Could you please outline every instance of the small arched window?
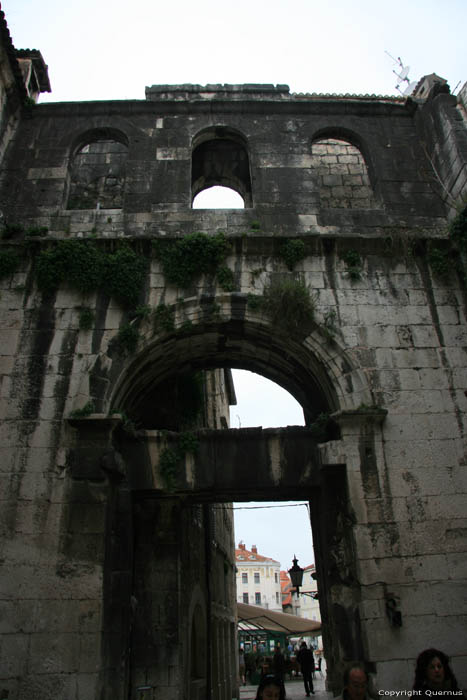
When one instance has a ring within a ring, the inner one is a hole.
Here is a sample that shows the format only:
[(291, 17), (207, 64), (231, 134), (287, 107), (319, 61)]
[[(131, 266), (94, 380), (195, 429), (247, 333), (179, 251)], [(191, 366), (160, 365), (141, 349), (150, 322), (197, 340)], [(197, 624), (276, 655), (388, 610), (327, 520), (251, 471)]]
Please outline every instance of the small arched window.
[(241, 197), (246, 207), (252, 207), (252, 195), (249, 158), (246, 141), (242, 135), (237, 132), (226, 127), (216, 127), (203, 132), (194, 139), (192, 157), (192, 203), (199, 193), (210, 188), (219, 187), (232, 189)]
[(375, 208), (376, 204), (375, 196), (371, 185), (366, 163), (360, 150), (350, 142), (341, 138), (322, 138), (313, 142), (312, 149), (313, 167), (318, 177), (321, 207), (326, 208), (367, 209)]
[(125, 179), (125, 170), (128, 151), (127, 144), (116, 138), (114, 133), (103, 130), (98, 130), (88, 134), (83, 144), (76, 151), (70, 166), (70, 180), (67, 209), (117, 209), (122, 208), (123, 202)]

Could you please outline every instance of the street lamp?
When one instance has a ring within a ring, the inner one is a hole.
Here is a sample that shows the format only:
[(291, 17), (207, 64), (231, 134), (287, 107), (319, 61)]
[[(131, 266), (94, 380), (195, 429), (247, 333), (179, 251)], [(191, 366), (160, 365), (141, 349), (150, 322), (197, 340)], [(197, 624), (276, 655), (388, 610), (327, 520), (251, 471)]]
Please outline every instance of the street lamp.
[(318, 592), (306, 592), (304, 591), (300, 592), (300, 588), (302, 585), (304, 569), (298, 565), (298, 561), (294, 553), (293, 566), (288, 570), (292, 583), (292, 584), (296, 591), (297, 597), (301, 594), (302, 595), (307, 595), (311, 597), (316, 600), (318, 599)]
[(293, 587), (296, 589), (297, 595), (300, 593), (300, 586), (302, 585), (304, 569), (299, 566), (297, 558), (294, 553), (293, 566), (288, 570), (292, 583)]

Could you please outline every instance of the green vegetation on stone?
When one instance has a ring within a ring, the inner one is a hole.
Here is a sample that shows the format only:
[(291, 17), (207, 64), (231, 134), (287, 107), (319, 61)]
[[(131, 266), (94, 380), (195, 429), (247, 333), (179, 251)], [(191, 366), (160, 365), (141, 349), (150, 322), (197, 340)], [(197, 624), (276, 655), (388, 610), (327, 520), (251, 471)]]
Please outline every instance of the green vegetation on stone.
[(75, 239), (60, 240), (38, 254), (36, 262), (36, 278), (39, 289), (47, 294), (57, 290), (65, 282), (85, 295), (100, 290), (117, 300), (123, 307), (130, 308), (135, 307), (141, 294), (147, 270), (147, 263), (144, 257), (136, 253), (127, 245), (123, 245), (112, 253), (107, 253), (94, 243)]
[(9, 277), (16, 272), (20, 264), (21, 259), (20, 256), (16, 250), (6, 249), (2, 249), (0, 252), (0, 279), (3, 279)]
[(87, 417), (95, 412), (95, 407), (94, 402), (90, 399), (81, 409), (76, 409), (70, 413), (70, 418), (82, 418)]
[(248, 295), (248, 305), (255, 310), (262, 310), (276, 327), (295, 336), (302, 336), (310, 331), (314, 320), (315, 302), (306, 283), (300, 280), (285, 278), (271, 280), (264, 290), (263, 295)]
[(203, 274), (216, 274), (223, 265), (230, 249), (230, 245), (227, 240), (224, 233), (220, 232), (213, 236), (202, 233), (192, 233), (180, 239), (154, 242), (154, 255), (161, 263), (163, 272), (168, 282), (184, 290)]
[(349, 277), (352, 281), (356, 281), (360, 280), (362, 276), (363, 264), (359, 253), (355, 250), (349, 250), (343, 253), (341, 257), (345, 264), (347, 272)]
[(280, 258), (284, 261), (289, 270), (293, 270), (298, 263), (306, 257), (305, 243), (299, 239), (293, 239), (285, 242), (281, 247), (279, 253)]
[(167, 490), (171, 491), (175, 490), (177, 479), (180, 475), (181, 469), (184, 463), (186, 454), (189, 453), (195, 454), (199, 448), (199, 444), (196, 436), (192, 433), (186, 432), (178, 435), (173, 446), (165, 448), (161, 453), (158, 465), (160, 474), (164, 480)]

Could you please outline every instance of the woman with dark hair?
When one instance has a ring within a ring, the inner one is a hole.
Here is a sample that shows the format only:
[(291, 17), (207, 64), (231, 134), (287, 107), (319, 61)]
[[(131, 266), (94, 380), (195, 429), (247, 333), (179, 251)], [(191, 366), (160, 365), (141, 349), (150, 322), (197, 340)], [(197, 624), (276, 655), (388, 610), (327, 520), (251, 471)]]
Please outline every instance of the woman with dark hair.
[(259, 684), (255, 700), (285, 700), (286, 696), (285, 687), (283, 682), (280, 677), (268, 674), (262, 677)]
[[(430, 697), (433, 691), (456, 691), (455, 698), (462, 698), (462, 694), (458, 690), (458, 686), (457, 681), (450, 667), (448, 656), (442, 652), (434, 648), (430, 648), (420, 653), (417, 659), (413, 689), (420, 691)], [(446, 695), (449, 693), (442, 693)]]

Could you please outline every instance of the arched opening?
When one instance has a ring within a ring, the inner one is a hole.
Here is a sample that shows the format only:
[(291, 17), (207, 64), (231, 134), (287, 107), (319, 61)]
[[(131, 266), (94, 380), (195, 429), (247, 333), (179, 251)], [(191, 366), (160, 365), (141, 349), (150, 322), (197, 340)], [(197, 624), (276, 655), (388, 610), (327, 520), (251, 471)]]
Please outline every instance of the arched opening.
[(126, 162), (128, 154), (128, 146), (126, 138), (123, 134), (114, 130), (99, 129), (88, 132), (79, 139), (70, 163), (67, 209), (122, 209), (124, 195)]
[(217, 186), (231, 188), (243, 199), (244, 206), (252, 207), (252, 194), (249, 157), (246, 139), (238, 132), (227, 127), (220, 126), (205, 130), (196, 136), (193, 142), (192, 163), (192, 202), (201, 191)]
[[(190, 674), (192, 665), (182, 643), (188, 612), (184, 607), (194, 586), (202, 588), (206, 596), (206, 640), (204, 653), (209, 662), (207, 688), (217, 688), (214, 697), (228, 697), (235, 683), (223, 649), (235, 649), (232, 602), (235, 598), (234, 530), (232, 524), (232, 502), (301, 500), (310, 506), (317, 569), (321, 572), (320, 587), (324, 642), (334, 668), (343, 647), (329, 610), (330, 600), (343, 619), (340, 623), (350, 655), (359, 644), (358, 625), (351, 612), (335, 603), (340, 597), (346, 602), (346, 584), (334, 573), (336, 546), (352, 556), (351, 531), (348, 527), (345, 468), (338, 465), (320, 470), (315, 443), (338, 438), (338, 429), (330, 420), (330, 431), (310, 441), (307, 433), (304, 440), (293, 432), (311, 429), (320, 414), (334, 412), (339, 406), (337, 385), (330, 381), (334, 359), (325, 366), (306, 346), (253, 323), (209, 319), (184, 329), (171, 331), (153, 339), (126, 368), (120, 380), (113, 384), (113, 407), (125, 412), (134, 428), (117, 432), (114, 443), (127, 467), (127, 486), (132, 494), (131, 529), (135, 532), (132, 573), (127, 594), (138, 601), (132, 627), (130, 668), (132, 678), (156, 677), (161, 684), (160, 668), (175, 661)], [(282, 429), (278, 432), (258, 429), (228, 430), (227, 411), (233, 397), (229, 377), (231, 367), (256, 371), (288, 390), (301, 403), (307, 428)], [(198, 411), (179, 413), (184, 397), (194, 395), (189, 387), (194, 379), (202, 385), (203, 400)], [(267, 452), (267, 441), (278, 440), (274, 455), (285, 455), (285, 482), (278, 472), (279, 464), (270, 472), (272, 452)], [(174, 451), (190, 430), (198, 430), (199, 448), (184, 447), (182, 458)], [(188, 489), (179, 493), (176, 476), (186, 469)], [(164, 467), (163, 481), (151, 487), (154, 469), (160, 476)], [(297, 452), (294, 440), (310, 446), (311, 451)], [(157, 609), (157, 621), (148, 627), (147, 618)], [(190, 630), (185, 646), (189, 651), (193, 640)], [(179, 630), (172, 643), (168, 630)], [(167, 448), (169, 461), (163, 464), (163, 454)], [(210, 483), (203, 487), (199, 475)], [(315, 475), (309, 480), (308, 467)], [(166, 449), (159, 440), (168, 441)]]
[(241, 209), (245, 208), (245, 203), (243, 197), (237, 192), (230, 187), (214, 186), (203, 190), (196, 195), (193, 200), (193, 209)]
[(343, 134), (324, 134), (313, 141), (312, 150), (313, 167), (318, 177), (321, 207), (326, 208), (349, 209), (374, 209), (377, 205), (366, 161), (358, 145)]
[[(260, 501), (234, 503), (237, 580), (237, 603), (262, 607), (271, 611), (292, 614), (304, 625), (309, 619), (318, 626), (321, 621), (310, 515), (310, 503), (302, 499), (298, 501)], [(244, 370), (233, 370), (233, 377), (237, 404), (231, 407), (231, 427), (253, 427), (259, 425), (266, 428), (304, 424), (304, 414), (301, 406), (290, 394), (277, 385), (261, 376)], [(316, 664), (324, 658), (322, 635), (317, 629), (302, 633), (280, 634), (275, 631), (256, 628), (250, 624), (239, 623), (239, 644), (245, 654), (247, 683), (255, 685), (260, 677), (258, 655), (265, 657), (263, 663), (271, 665), (275, 645), (280, 643), (287, 670), (286, 681), (296, 681), (299, 668), (297, 657), (299, 643), (304, 641), (313, 652)], [(303, 571), (303, 585), (298, 595), (287, 572), (295, 555)], [(315, 691), (324, 690), (324, 674), (316, 673)]]

